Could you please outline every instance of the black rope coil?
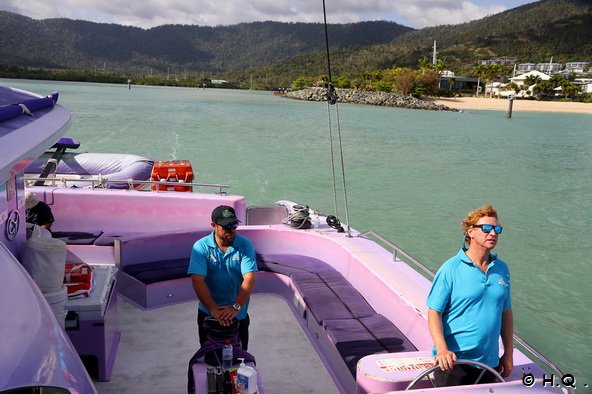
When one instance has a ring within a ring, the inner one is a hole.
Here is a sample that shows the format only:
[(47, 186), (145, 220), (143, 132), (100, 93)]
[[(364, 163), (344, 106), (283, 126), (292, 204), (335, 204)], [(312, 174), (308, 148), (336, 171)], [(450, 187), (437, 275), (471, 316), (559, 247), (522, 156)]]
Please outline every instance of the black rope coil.
[(309, 208), (308, 206), (300, 205), (294, 205), (292, 208), (292, 213), (282, 221), (283, 224), (287, 224), (294, 228), (299, 229), (307, 229), (311, 228), (311, 224)]

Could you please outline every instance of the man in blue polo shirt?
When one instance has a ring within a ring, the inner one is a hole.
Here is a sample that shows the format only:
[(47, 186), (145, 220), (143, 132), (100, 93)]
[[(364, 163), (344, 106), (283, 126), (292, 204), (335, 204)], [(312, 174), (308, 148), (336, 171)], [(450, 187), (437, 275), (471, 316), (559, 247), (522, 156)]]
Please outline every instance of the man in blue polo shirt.
[(242, 348), (247, 351), (249, 336), (248, 328), (250, 322), (248, 312), (249, 299), (255, 283), (255, 273), (257, 269), (255, 249), (250, 241), (236, 232), (239, 222), (234, 210), (231, 206), (222, 205), (214, 209), (211, 216), (213, 229), (212, 233), (196, 242), (193, 246), (188, 271), (192, 278), (193, 287), (200, 302), (197, 321), (200, 345), (203, 345), (207, 337), (207, 331), (203, 324), (207, 316), (213, 316), (224, 326), (229, 326), (235, 318), (239, 320), (239, 336)]
[[(510, 292), (510, 274), (507, 264), (490, 252), (495, 246), (503, 228), (498, 223), (497, 212), (493, 206), (486, 205), (469, 213), (462, 223), (468, 247), (464, 247), (453, 257), (445, 262), (438, 271), (435, 277), (427, 300), (428, 312), (428, 325), (435, 345), (433, 351), (435, 362), (441, 368), (434, 373), (436, 386), (449, 386), (475, 383), (483, 369), (467, 365), (453, 365), (457, 358), (481, 362), (501, 372), (502, 377), (507, 377), (513, 370), (513, 321)], [(495, 381), (494, 375), (486, 372), (478, 383), (489, 383)], [(501, 334), (504, 352), (499, 358), (499, 338)]]

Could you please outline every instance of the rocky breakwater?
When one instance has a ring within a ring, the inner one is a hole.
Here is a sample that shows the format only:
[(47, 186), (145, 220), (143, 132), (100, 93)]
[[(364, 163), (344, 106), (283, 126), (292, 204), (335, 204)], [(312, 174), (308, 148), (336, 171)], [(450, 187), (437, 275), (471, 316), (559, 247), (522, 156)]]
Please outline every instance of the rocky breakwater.
[[(440, 111), (448, 111), (459, 112), (459, 110), (451, 108), (450, 107), (419, 99), (412, 96), (404, 96), (386, 92), (365, 91), (353, 89), (336, 89), (338, 97), (338, 102), (343, 103), (368, 104), (368, 105), (385, 106), (413, 109)], [(326, 101), (326, 88), (314, 87), (296, 91), (288, 92), (284, 97), (295, 99), (310, 101)]]

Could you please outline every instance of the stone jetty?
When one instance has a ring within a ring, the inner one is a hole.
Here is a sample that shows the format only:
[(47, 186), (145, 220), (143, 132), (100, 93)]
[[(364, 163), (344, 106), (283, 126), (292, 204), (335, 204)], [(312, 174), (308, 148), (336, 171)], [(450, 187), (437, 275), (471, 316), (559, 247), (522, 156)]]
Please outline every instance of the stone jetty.
[[(388, 92), (383, 92), (367, 91), (352, 89), (336, 89), (338, 97), (338, 102), (343, 103), (368, 104), (368, 105), (385, 106), (413, 109), (440, 111), (448, 111), (459, 112), (459, 110), (450, 107), (419, 99), (412, 96), (403, 96)], [(313, 87), (296, 91), (287, 92), (284, 97), (301, 100), (312, 101), (326, 101), (326, 88)]]

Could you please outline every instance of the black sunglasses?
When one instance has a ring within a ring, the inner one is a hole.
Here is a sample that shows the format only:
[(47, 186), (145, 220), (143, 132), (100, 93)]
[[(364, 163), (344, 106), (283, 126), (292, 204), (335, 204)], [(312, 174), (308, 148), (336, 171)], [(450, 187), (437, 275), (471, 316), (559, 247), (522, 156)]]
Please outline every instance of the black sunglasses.
[(233, 223), (225, 226), (220, 226), (227, 232), (235, 231), (238, 228), (239, 224), (237, 223)]
[(472, 225), (471, 227), (475, 228), (479, 228), (481, 229), (483, 233), (489, 234), (493, 229), (496, 235), (497, 233), (498, 235), (502, 233), (503, 227), (499, 225), (483, 224), (479, 224), (477, 225)]

